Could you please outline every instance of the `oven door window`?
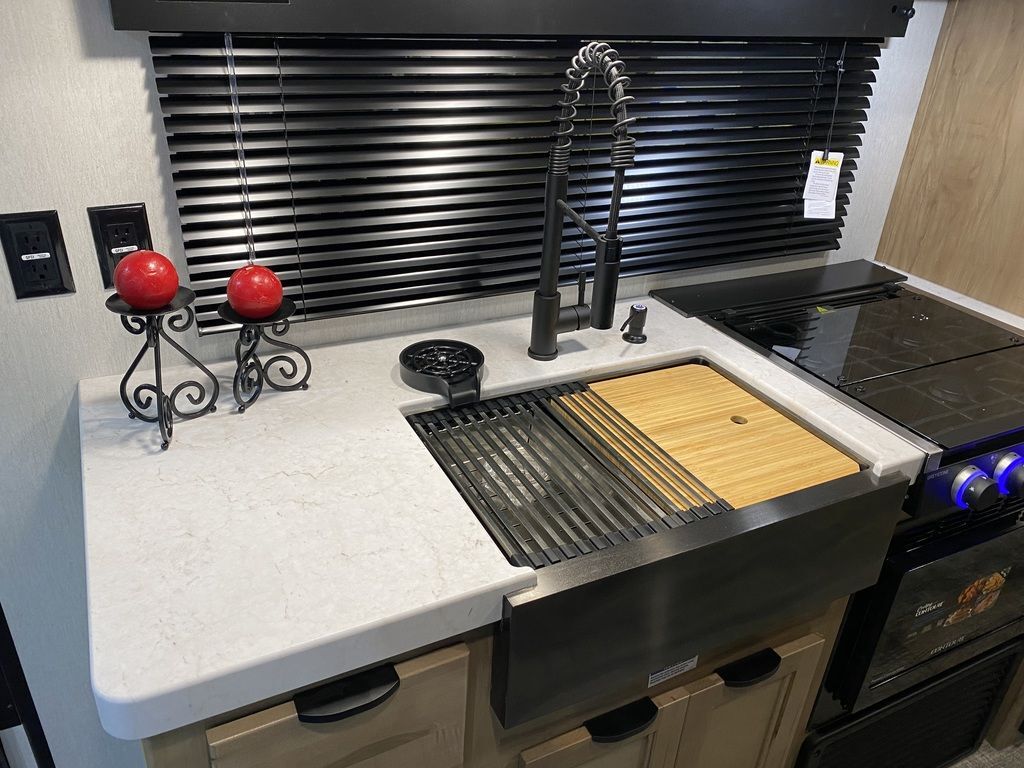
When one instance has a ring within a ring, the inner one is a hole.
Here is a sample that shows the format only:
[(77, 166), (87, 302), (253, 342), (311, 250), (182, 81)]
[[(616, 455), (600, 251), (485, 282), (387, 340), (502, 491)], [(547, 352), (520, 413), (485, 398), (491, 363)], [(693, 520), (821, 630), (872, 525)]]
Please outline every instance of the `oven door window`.
[[(948, 543), (939, 556), (911, 557), (902, 563), (890, 563), (885, 578), (899, 579), (899, 587), (871, 662), (867, 680), (870, 689), (879, 686), (906, 671), (1018, 620), (1024, 615), (1024, 525), (1018, 525), (993, 537), (951, 553)], [(961, 548), (969, 542), (960, 541)]]

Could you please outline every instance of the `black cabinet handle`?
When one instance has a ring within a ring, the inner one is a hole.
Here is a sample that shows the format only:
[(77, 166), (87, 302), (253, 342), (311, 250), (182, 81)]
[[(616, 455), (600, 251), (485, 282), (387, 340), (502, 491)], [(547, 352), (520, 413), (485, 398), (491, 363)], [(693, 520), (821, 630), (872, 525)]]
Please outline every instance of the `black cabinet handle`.
[(327, 723), (340, 721), (381, 705), (397, 691), (400, 685), (400, 680), (393, 664), (386, 664), (296, 695), (293, 699), (299, 721), (306, 723)]
[(714, 670), (723, 680), (727, 687), (747, 687), (755, 685), (772, 677), (779, 668), (781, 663), (781, 658), (772, 648), (767, 648)]
[(592, 740), (597, 743), (612, 743), (621, 741), (642, 732), (652, 725), (656, 719), (659, 710), (650, 698), (645, 697), (588, 720), (583, 724), (590, 734)]

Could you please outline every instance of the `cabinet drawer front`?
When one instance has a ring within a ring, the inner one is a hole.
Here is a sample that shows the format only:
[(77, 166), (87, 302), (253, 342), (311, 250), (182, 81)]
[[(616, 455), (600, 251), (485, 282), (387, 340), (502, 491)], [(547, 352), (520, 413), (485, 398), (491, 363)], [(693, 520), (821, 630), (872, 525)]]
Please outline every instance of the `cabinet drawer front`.
[(691, 695), (675, 762), (676, 768), (783, 768), (794, 739), (806, 723), (799, 722), (808, 698), (814, 695), (815, 673), (825, 646), (825, 638), (812, 634), (775, 649), (779, 666), (761, 681), (749, 685), (731, 686), (716, 673), (688, 685)]
[(669, 768), (676, 751), (679, 733), (685, 713), (688, 695), (684, 687), (664, 693), (652, 700), (659, 711), (651, 725), (639, 733), (622, 740), (611, 743), (596, 743), (587, 728), (582, 726), (523, 751), (520, 756), (521, 768), (644, 768)]
[(456, 768), (462, 764), (467, 692), (468, 648), (460, 644), (394, 665), (400, 681), (398, 690), (379, 706), (335, 723), (301, 723), (292, 701), (208, 730), (207, 737), (212, 767), (220, 768), (361, 768), (410, 765), (419, 768)]

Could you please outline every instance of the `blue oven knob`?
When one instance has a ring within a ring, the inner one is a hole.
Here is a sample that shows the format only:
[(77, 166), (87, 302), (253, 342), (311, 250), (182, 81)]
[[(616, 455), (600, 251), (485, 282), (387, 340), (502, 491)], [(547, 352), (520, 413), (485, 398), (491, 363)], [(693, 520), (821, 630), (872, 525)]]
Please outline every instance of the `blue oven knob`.
[(985, 510), (995, 504), (1001, 496), (998, 484), (977, 466), (969, 465), (960, 471), (956, 476), (952, 485), (952, 499), (958, 507), (975, 511)]
[(998, 485), (1000, 492), (1007, 495), (1019, 496), (1024, 495), (1024, 458), (1013, 451), (1000, 457), (995, 466), (993, 473), (994, 478)]

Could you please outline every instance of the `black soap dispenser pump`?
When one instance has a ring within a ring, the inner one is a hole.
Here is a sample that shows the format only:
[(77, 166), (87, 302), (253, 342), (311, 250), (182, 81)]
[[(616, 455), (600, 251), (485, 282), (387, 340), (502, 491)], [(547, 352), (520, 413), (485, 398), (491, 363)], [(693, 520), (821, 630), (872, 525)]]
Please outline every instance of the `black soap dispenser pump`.
[(641, 344), (647, 342), (647, 337), (644, 332), (648, 311), (647, 307), (643, 304), (638, 303), (631, 306), (629, 315), (625, 323), (621, 326), (620, 330), (624, 331), (621, 337), (627, 342), (633, 344)]

